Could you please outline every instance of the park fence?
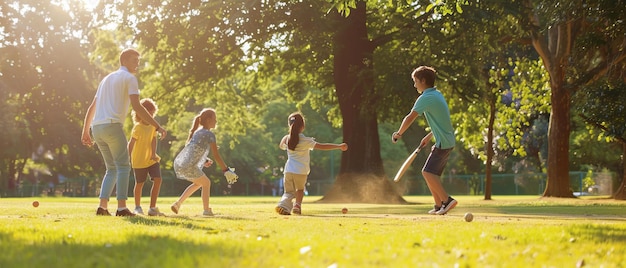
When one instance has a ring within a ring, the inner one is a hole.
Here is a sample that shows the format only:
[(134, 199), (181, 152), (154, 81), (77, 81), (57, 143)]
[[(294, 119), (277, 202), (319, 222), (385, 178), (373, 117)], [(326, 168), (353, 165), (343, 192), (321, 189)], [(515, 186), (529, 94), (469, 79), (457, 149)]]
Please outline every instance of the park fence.
[[(21, 182), (14, 193), (2, 196), (16, 196), (20, 197), (35, 196), (60, 196), (77, 197), (98, 196), (101, 181), (82, 177), (68, 179), (61, 183), (54, 185), (37, 183), (25, 180)], [(492, 174), (491, 195), (541, 195), (545, 189), (547, 177), (546, 173), (522, 173), (518, 174)], [(610, 195), (617, 186), (618, 180), (616, 174), (608, 172), (593, 173), (581, 172), (569, 172), (570, 186), (575, 195)], [(211, 195), (216, 196), (232, 195), (247, 196), (278, 196), (282, 194), (282, 189), (273, 184), (246, 181), (240, 179), (235, 185), (217, 184), (212, 184)], [(485, 195), (485, 174), (445, 174), (441, 177), (443, 185), (450, 195)], [(423, 179), (421, 175), (407, 175), (400, 183), (393, 183), (402, 195), (431, 195)], [(173, 176), (162, 176), (164, 178), (160, 196), (179, 196), (189, 184), (189, 182), (173, 178)], [(335, 180), (309, 180), (306, 187), (306, 195), (324, 195), (332, 186)], [(143, 196), (148, 196), (152, 184), (148, 181), (144, 186)], [(129, 196), (132, 196), (134, 181), (131, 175), (129, 187)]]

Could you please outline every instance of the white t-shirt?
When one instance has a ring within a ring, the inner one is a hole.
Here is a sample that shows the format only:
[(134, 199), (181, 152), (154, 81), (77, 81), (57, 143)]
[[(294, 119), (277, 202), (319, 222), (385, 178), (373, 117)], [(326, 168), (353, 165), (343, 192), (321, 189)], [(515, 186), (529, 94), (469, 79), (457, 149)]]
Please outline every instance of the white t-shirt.
[(280, 148), (287, 151), (288, 159), (285, 164), (284, 173), (290, 172), (289, 173), (309, 175), (310, 171), (310, 151), (314, 149), (316, 142), (314, 138), (305, 136), (301, 133), (299, 136), (299, 142), (294, 150), (289, 150), (286, 144), (281, 144)]
[(91, 126), (109, 123), (123, 123), (128, 113), (130, 102), (129, 95), (139, 95), (138, 82), (135, 76), (124, 66), (122, 66), (118, 70), (107, 75), (100, 83), (96, 95), (96, 107), (94, 116)]

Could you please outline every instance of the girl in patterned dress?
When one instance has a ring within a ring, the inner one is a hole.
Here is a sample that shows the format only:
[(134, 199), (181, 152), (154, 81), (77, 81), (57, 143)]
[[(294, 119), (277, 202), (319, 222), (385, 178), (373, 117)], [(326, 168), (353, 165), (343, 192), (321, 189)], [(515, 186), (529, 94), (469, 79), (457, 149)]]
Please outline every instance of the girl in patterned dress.
[(177, 155), (174, 161), (174, 170), (178, 178), (192, 182), (184, 191), (176, 202), (171, 205), (171, 210), (177, 214), (183, 202), (197, 190), (202, 188), (201, 196), (204, 209), (203, 216), (213, 216), (212, 210), (209, 206), (209, 199), (211, 182), (201, 168), (211, 166), (213, 161), (208, 158), (208, 154), (212, 152), (215, 159), (221, 168), (229, 184), (236, 182), (237, 176), (224, 162), (219, 154), (215, 134), (210, 130), (216, 127), (217, 120), (215, 110), (211, 108), (205, 108), (194, 118), (192, 127), (190, 130), (188, 139), (186, 144), (182, 151)]

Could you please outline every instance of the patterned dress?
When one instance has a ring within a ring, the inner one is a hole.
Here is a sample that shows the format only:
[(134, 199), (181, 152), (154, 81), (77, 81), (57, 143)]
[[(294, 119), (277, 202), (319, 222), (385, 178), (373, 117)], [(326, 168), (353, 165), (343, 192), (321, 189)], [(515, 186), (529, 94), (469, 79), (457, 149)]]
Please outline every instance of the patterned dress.
[(176, 157), (174, 161), (174, 168), (177, 178), (191, 181), (205, 175), (202, 169), (210, 151), (210, 144), (216, 142), (215, 135), (209, 130), (202, 128), (194, 132), (190, 141)]

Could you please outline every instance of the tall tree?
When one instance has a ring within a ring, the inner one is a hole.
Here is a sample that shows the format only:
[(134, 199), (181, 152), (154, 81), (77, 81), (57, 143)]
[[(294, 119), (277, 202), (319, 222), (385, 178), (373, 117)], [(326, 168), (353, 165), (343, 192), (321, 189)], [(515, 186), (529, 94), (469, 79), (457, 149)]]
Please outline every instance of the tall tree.
[[(326, 1), (221, 1), (154, 4), (150, 1), (135, 1), (119, 4), (117, 9), (125, 11), (122, 25), (130, 25), (138, 41), (151, 54), (154, 61), (150, 68), (153, 74), (149, 80), (161, 89), (151, 90), (151, 95), (160, 96), (177, 105), (170, 110), (176, 113), (191, 105), (214, 102), (233, 112), (227, 116), (226, 127), (236, 135), (245, 134), (243, 114), (262, 108), (264, 100), (255, 95), (255, 89), (270, 81), (280, 80), (295, 103), (308, 102), (317, 109), (320, 103), (329, 104), (338, 103), (340, 108), (327, 111), (334, 123), (343, 122), (344, 139), (352, 148), (342, 155), (341, 175), (336, 183), (338, 191), (333, 189), (326, 200), (347, 200), (371, 202), (398, 202), (403, 201), (385, 177), (381, 159), (377, 120), (381, 117), (380, 109), (382, 94), (375, 89), (374, 50), (404, 33), (402, 27), (410, 24), (414, 34), (420, 32), (413, 25), (416, 20), (404, 21), (402, 25), (391, 25), (384, 29), (376, 29), (381, 35), (372, 37), (372, 29), (368, 29), (368, 5), (379, 12), (375, 18), (381, 21), (391, 13), (396, 20), (403, 15), (418, 19), (417, 24), (424, 21), (429, 17), (418, 13), (426, 7), (416, 3), (402, 5), (412, 9), (399, 15), (396, 11), (400, 7), (394, 2), (380, 6), (376, 1), (358, 1), (350, 15), (344, 17)], [(240, 81), (236, 87), (232, 87), (229, 77), (238, 72), (249, 72), (257, 74), (250, 84)], [(411, 67), (405, 66), (407, 74)], [(228, 88), (239, 88), (235, 92)]]
[(582, 86), (596, 80), (605, 74), (613, 66), (621, 64), (626, 58), (624, 51), (626, 44), (623, 21), (626, 9), (623, 0), (613, 1), (602, 0), (590, 2), (574, 1), (545, 1), (521, 0), (520, 20), (530, 36), (533, 46), (541, 58), (550, 77), (551, 103), (547, 168), (548, 180), (543, 196), (550, 197), (573, 197), (569, 182), (569, 137), (571, 129), (570, 122), (571, 118), (570, 111), (571, 96)]
[[(502, 117), (501, 108), (509, 104), (502, 101), (502, 97), (507, 93), (506, 84), (509, 74), (510, 64), (508, 58), (515, 58), (517, 46), (513, 40), (519, 33), (514, 21), (506, 11), (507, 4), (478, 1), (468, 1), (458, 6), (448, 6), (447, 10), (454, 10), (453, 15), (441, 18), (449, 25), (454, 25), (442, 33), (443, 37), (439, 39), (441, 51), (435, 51), (440, 66), (439, 70), (452, 88), (458, 99), (452, 97), (450, 101), (455, 110), (453, 116), (459, 142), (472, 150), (473, 153), (485, 163), (485, 182), (484, 195), (486, 200), (491, 200), (492, 170), (497, 161), (495, 152), (497, 148), (502, 152), (512, 147), (513, 142), (509, 143), (496, 142), (497, 137), (501, 141), (509, 137), (498, 137), (501, 133), (517, 131), (509, 124), (499, 124), (498, 116)], [(446, 5), (434, 7), (439, 14), (446, 12)]]
[[(333, 37), (333, 74), (335, 87), (343, 122), (343, 135), (344, 141), (351, 145), (350, 150), (343, 153), (341, 169), (341, 175), (329, 193), (325, 196), (325, 200), (338, 201), (352, 201), (383, 202), (386, 195), (392, 202), (400, 198), (394, 191), (384, 174), (380, 152), (377, 111), (375, 103), (378, 99), (374, 84), (373, 57), (375, 46), (369, 39), (367, 25), (367, 2), (359, 1), (347, 17), (335, 12), (333, 18), (337, 26), (337, 30)], [(380, 189), (376, 194), (371, 191), (371, 187)]]
[(9, 172), (3, 175), (2, 183), (12, 190), (27, 160), (37, 148), (43, 148), (46, 152), (47, 158), (33, 159), (44, 164), (52, 175), (78, 176), (90, 170), (90, 163), (83, 161), (93, 156), (79, 142), (82, 119), (78, 110), (83, 109), (82, 101), (87, 99), (90, 94), (87, 89), (95, 87), (90, 78), (94, 77), (94, 70), (87, 61), (86, 29), (91, 17), (80, 7), (81, 1), (69, 1), (66, 6), (58, 3), (35, 1), (4, 1), (0, 6), (0, 29), (2, 29), (0, 41), (0, 79), (2, 99), (7, 100), (9, 114), (13, 119), (8, 122), (7, 134), (17, 136), (7, 139), (2, 138), (2, 142), (14, 142), (3, 148), (2, 164)]

